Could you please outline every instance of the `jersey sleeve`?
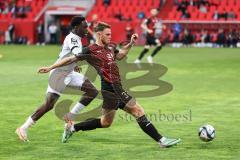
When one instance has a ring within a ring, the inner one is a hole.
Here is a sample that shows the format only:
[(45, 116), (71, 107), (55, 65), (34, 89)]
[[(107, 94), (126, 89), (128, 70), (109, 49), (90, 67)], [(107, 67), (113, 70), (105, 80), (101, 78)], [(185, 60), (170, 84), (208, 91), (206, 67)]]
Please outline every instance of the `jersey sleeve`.
[(68, 43), (68, 45), (71, 51), (74, 55), (76, 55), (82, 52), (82, 44), (79, 38), (74, 37), (70, 37), (72, 38), (69, 38)]

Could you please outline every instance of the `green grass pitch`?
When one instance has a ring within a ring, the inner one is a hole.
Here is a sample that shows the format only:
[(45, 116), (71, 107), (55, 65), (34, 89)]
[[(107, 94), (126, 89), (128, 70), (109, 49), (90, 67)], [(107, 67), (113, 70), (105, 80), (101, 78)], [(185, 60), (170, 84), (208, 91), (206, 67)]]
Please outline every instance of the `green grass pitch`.
[[(46, 46), (42, 47), (34, 46), (10, 46), (0, 46), (0, 95), (0, 111), (1, 115), (0, 130), (0, 159), (12, 159), (16, 160), (39, 159), (112, 159), (116, 160), (121, 159), (157, 159), (176, 160), (180, 159), (199, 160), (199, 159), (236, 160), (240, 159), (240, 138), (239, 134), (240, 130), (240, 102), (240, 54), (239, 49), (231, 49), (183, 48), (179, 49), (165, 48), (157, 55), (154, 61), (164, 65), (168, 68), (167, 73), (161, 77), (161, 80), (167, 81), (173, 85), (174, 89), (167, 94), (153, 98), (137, 98), (140, 104), (145, 108), (145, 112), (149, 114), (156, 114), (161, 109), (161, 113), (177, 115), (191, 114), (191, 118), (179, 120), (154, 120), (152, 121), (162, 134), (171, 137), (179, 137), (183, 140), (178, 146), (167, 149), (160, 149), (156, 143), (142, 132), (134, 120), (130, 121), (130, 117), (124, 119), (125, 113), (119, 110), (113, 125), (107, 129), (100, 129), (88, 132), (80, 133), (74, 135), (67, 144), (61, 144), (61, 137), (63, 129), (63, 122), (56, 117), (54, 110), (48, 113), (41, 119), (37, 123), (34, 127), (29, 130), (30, 143), (24, 143), (20, 142), (14, 133), (16, 128), (23, 123), (28, 116), (43, 102), (47, 85), (47, 81), (48, 75), (40, 75), (36, 73), (38, 67), (51, 64), (55, 61), (61, 48), (58, 46)], [(197, 135), (199, 127), (204, 124), (210, 124), (214, 126), (216, 130), (216, 139), (209, 143), (205, 143), (199, 140)], [(135, 47), (131, 51), (128, 57), (128, 62), (133, 62), (143, 47)], [(67, 99), (78, 100), (79, 96), (63, 95), (60, 100)], [(92, 109), (101, 102), (97, 99), (84, 111)], [(146, 63), (146, 56), (144, 60)]]

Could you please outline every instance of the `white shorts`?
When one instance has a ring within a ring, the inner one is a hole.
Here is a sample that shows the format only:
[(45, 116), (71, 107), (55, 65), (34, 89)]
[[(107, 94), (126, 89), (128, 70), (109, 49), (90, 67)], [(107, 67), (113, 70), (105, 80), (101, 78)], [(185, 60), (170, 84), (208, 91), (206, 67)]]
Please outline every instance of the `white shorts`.
[(66, 87), (76, 88), (80, 90), (84, 82), (87, 78), (84, 75), (74, 71), (70, 72), (58, 70), (52, 70), (50, 73), (49, 77), (49, 81), (48, 85), (47, 92), (58, 94), (60, 96), (63, 91), (64, 91)]

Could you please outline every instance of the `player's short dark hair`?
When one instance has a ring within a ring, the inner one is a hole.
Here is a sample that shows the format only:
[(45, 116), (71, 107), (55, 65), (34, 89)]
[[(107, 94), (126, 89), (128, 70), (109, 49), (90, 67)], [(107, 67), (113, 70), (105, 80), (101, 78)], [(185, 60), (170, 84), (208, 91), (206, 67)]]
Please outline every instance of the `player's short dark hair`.
[(108, 24), (103, 22), (98, 22), (97, 26), (94, 28), (94, 30), (95, 32), (102, 31), (107, 28), (111, 28), (112, 27)]
[(71, 24), (70, 24), (73, 29), (74, 27), (80, 25), (84, 20), (85, 22), (85, 17), (84, 17), (80, 15), (78, 16), (74, 16), (71, 20)]

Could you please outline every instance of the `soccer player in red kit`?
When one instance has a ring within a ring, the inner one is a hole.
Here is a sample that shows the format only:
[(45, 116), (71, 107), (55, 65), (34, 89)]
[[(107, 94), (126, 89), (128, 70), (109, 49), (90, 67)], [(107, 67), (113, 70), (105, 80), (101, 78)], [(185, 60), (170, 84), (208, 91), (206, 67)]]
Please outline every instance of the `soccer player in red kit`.
[(159, 20), (157, 16), (158, 15), (158, 11), (157, 9), (153, 9), (149, 12), (151, 12), (151, 16), (149, 18), (145, 19), (141, 25), (141, 27), (144, 31), (146, 34), (145, 36), (146, 40), (144, 48), (137, 59), (136, 59), (134, 63), (138, 64), (142, 62), (141, 61), (145, 54), (149, 51), (150, 47), (155, 46), (153, 47), (157, 46), (156, 47), (153, 51), (151, 55), (147, 57), (147, 59), (150, 64), (153, 63), (153, 57), (161, 50), (162, 46), (162, 45), (158, 38), (156, 34), (156, 30), (161, 28), (161, 31), (163, 26), (161, 23), (159, 27)]
[(157, 142), (162, 147), (170, 147), (180, 142), (180, 139), (173, 139), (167, 138), (161, 135), (156, 129), (153, 124), (149, 121), (145, 115), (143, 108), (138, 104), (134, 98), (125, 91), (122, 87), (119, 71), (116, 60), (120, 60), (125, 57), (132, 46), (136, 41), (138, 37), (138, 34), (133, 34), (130, 42), (119, 50), (116, 49), (116, 45), (110, 44), (111, 38), (111, 26), (105, 23), (101, 22), (95, 27), (96, 37), (96, 43), (85, 48), (83, 50), (79, 55), (68, 57), (56, 63), (49, 67), (44, 67), (39, 69), (39, 73), (46, 73), (50, 71), (55, 68), (59, 67), (75, 62), (79, 60), (85, 60), (96, 69), (98, 73), (101, 78), (101, 90), (103, 98), (102, 113), (101, 118), (94, 118), (75, 124), (69, 123), (65, 127), (64, 133), (63, 134), (62, 141), (65, 142), (70, 138), (73, 133), (80, 131), (93, 130), (97, 128), (105, 128), (110, 127), (113, 121), (116, 112), (118, 108), (119, 108), (130, 114), (136, 118), (137, 122), (143, 131)]

